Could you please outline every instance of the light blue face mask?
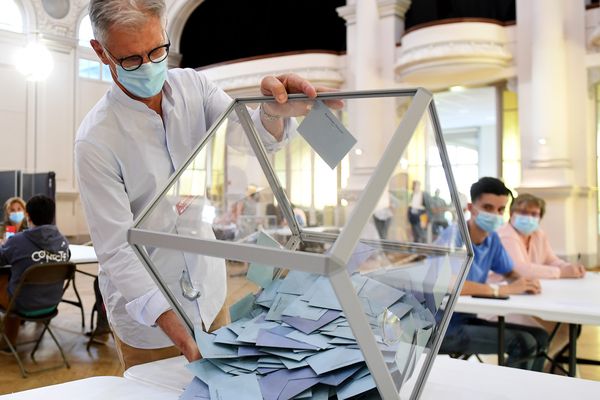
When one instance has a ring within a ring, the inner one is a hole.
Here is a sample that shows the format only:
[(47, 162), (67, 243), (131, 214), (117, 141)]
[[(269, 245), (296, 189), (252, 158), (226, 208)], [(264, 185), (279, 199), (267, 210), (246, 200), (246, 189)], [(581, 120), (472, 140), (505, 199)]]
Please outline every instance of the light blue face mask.
[(476, 224), (483, 230), (489, 233), (493, 232), (500, 227), (503, 223), (503, 217), (499, 215), (486, 212), (479, 210), (478, 209), (478, 213), (475, 219)]
[(18, 211), (16, 212), (11, 212), (9, 215), (9, 219), (12, 223), (17, 224), (21, 223), (23, 221), (24, 217), (24, 212), (22, 211)]
[(524, 235), (528, 236), (534, 232), (539, 228), (539, 218), (530, 216), (515, 214), (512, 219), (512, 224), (515, 229)]
[(117, 64), (117, 80), (132, 94), (140, 98), (149, 98), (154, 96), (161, 91), (167, 76), (167, 59), (157, 63), (150, 62), (143, 64), (137, 69), (133, 71), (127, 71)]

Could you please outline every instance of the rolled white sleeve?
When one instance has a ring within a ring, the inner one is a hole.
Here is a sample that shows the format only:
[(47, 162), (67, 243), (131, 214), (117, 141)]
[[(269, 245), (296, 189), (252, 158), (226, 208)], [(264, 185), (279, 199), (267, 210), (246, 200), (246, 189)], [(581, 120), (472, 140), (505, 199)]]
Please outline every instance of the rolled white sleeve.
[(162, 293), (157, 288), (127, 303), (126, 306), (127, 313), (135, 320), (147, 326), (153, 326), (160, 315), (171, 308)]
[(100, 146), (84, 141), (78, 141), (75, 146), (75, 157), (80, 193), (95, 250), (97, 254), (100, 267), (128, 303), (126, 307), (128, 314), (137, 322), (149, 326), (154, 324), (158, 316), (168, 308), (167, 302), (127, 242), (127, 231), (133, 224), (133, 216), (118, 165), (109, 152)]

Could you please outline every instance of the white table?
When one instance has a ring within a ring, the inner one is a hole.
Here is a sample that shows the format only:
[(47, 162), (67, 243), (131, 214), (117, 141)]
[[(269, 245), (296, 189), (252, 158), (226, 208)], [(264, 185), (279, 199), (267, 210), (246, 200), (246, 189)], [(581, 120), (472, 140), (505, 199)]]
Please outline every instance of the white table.
[(176, 391), (140, 383), (120, 377), (106, 376), (88, 378), (55, 385), (0, 396), (1, 400), (84, 400), (176, 400), (180, 394)]
[[(473, 298), (469, 296), (460, 296), (453, 311), (480, 314), (491, 314), (499, 316), (500, 335), (503, 331), (504, 317), (513, 314), (518, 314), (538, 317), (545, 320), (570, 324), (569, 335), (569, 373), (574, 377), (576, 358), (576, 340), (578, 325), (600, 325), (600, 273), (588, 272), (584, 279), (571, 279), (541, 280), (542, 292), (538, 295), (512, 295), (506, 300)], [(502, 364), (503, 349), (499, 349), (499, 363)], [(501, 347), (503, 340), (498, 340)]]
[[(600, 382), (566, 377), (491, 365), (452, 359), (443, 356), (437, 357), (420, 399), (427, 400), (436, 400), (447, 398), (466, 400), (524, 399), (541, 398), (545, 400), (561, 400), (573, 398), (580, 400), (597, 400), (600, 389)], [(192, 380), (193, 376), (184, 366), (186, 362), (183, 356), (136, 366), (128, 369), (124, 374), (125, 378), (146, 385), (154, 385), (163, 390), (172, 390), (177, 393), (181, 393), (186, 385)]]
[(96, 254), (94, 250), (93, 246), (78, 245), (74, 245), (70, 244), (69, 249), (71, 253), (71, 257), (70, 261), (76, 264), (84, 264), (97, 263), (98, 261)]
[[(86, 264), (93, 264), (98, 262), (98, 260), (93, 246), (77, 245), (70, 244), (69, 249), (71, 253), (71, 257), (69, 261), (77, 265)], [(85, 328), (85, 319), (82, 301), (76, 286), (75, 277), (73, 277), (72, 282), (73, 287), (77, 300), (73, 300), (63, 299), (62, 301), (80, 308), (82, 320), (82, 328)], [(97, 275), (76, 268), (76, 272), (88, 276), (95, 278)]]

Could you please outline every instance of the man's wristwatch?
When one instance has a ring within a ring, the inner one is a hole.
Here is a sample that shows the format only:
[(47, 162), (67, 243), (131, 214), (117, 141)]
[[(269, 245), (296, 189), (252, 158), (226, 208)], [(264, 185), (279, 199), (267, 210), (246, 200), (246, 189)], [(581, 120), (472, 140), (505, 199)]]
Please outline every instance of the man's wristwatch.
[(493, 297), (499, 297), (500, 293), (500, 286), (497, 284), (489, 284), (489, 286), (492, 290)]

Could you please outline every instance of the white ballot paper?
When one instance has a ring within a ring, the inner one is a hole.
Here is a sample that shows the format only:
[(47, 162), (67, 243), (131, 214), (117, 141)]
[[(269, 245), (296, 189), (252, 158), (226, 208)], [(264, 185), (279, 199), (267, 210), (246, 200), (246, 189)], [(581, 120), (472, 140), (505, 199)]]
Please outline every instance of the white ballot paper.
[(352, 135), (322, 101), (316, 99), (311, 110), (298, 127), (297, 130), (321, 158), (333, 169), (335, 168), (351, 149), (357, 141)]

